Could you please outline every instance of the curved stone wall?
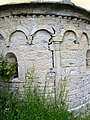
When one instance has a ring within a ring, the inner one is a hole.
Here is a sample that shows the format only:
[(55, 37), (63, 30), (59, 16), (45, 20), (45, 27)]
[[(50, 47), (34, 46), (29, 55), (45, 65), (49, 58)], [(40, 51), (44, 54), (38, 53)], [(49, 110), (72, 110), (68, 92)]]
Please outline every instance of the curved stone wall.
[[(89, 102), (90, 98), (90, 62), (89, 64), (90, 58), (90, 51), (89, 53), (90, 47), (90, 19), (86, 17), (82, 14), (81, 17), (79, 15), (80, 13), (76, 11), (75, 16), (74, 16), (72, 9), (68, 9), (67, 12), (69, 11), (68, 15), (65, 15), (66, 13), (65, 9), (62, 5), (62, 13), (60, 13), (60, 10), (56, 11), (56, 10), (54, 11), (50, 6), (50, 10), (53, 11), (54, 15), (50, 14), (48, 15), (44, 10), (42, 14), (42, 7), (36, 8), (25, 7), (25, 12), (23, 8), (21, 13), (21, 9), (19, 9), (20, 14), (19, 14), (17, 9), (8, 8), (4, 10), (2, 9), (1, 13), (0, 22), (0, 49), (1, 53), (5, 56), (6, 54), (11, 53), (15, 54), (16, 57), (18, 62), (18, 81), (21, 82), (25, 82), (25, 76), (27, 72), (27, 70), (33, 67), (34, 66), (36, 76), (35, 77), (35, 81), (36, 81), (43, 87), (46, 81), (48, 84), (48, 89), (47, 93), (49, 92), (55, 94), (53, 88), (54, 90), (55, 84), (58, 92), (59, 87), (58, 85), (61, 80), (65, 78), (66, 78), (67, 82), (67, 86), (66, 89), (68, 92), (67, 104), (69, 104), (69, 109), (74, 110), (72, 109), (77, 109), (84, 104)], [(53, 79), (52, 80), (54, 74), (55, 78)], [(14, 80), (13, 80), (11, 81), (18, 82)], [(27, 10), (27, 15), (26, 13)], [(42, 94), (42, 89), (41, 92)]]

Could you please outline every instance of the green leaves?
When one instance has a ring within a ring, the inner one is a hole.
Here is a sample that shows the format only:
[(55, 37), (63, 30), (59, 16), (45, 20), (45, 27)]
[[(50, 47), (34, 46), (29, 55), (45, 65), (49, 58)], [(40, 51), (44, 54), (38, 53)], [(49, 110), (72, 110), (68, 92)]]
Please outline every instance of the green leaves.
[(6, 81), (8, 81), (12, 78), (13, 78), (16, 72), (17, 64), (18, 63), (12, 62), (10, 63), (5, 59), (6, 60), (2, 59), (0, 61), (0, 77)]

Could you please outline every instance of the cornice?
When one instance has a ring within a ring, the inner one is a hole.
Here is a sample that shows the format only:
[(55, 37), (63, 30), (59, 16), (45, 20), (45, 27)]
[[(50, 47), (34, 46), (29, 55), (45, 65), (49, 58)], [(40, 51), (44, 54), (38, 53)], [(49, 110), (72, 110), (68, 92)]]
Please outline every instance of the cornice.
[[(17, 10), (17, 11), (20, 10), (28, 9), (32, 10), (30, 12), (33, 14), (38, 12), (38, 8), (39, 10), (39, 14), (51, 14), (51, 16), (54, 12), (55, 15), (60, 15), (60, 14), (63, 9), (66, 13), (67, 10), (68, 14), (72, 11), (73, 16), (85, 16), (86, 19), (87, 17), (89, 21), (90, 19), (90, 11), (87, 10), (73, 4), (74, 3), (68, 2), (70, 3), (64, 2), (66, 3), (62, 2), (47, 2), (43, 1), (45, 2), (33, 1), (32, 2), (24, 3), (15, 3), (0, 5), (0, 13), (4, 12), (5, 10), (5, 12), (10, 11), (8, 12), (12, 11), (10, 12)], [(77, 15), (78, 14), (80, 15)]]
[(44, 14), (30, 14), (25, 13), (21, 14), (13, 14), (1, 17), (0, 18), (1, 20), (5, 20), (6, 18), (9, 19), (18, 19), (19, 20), (25, 18), (44, 18), (42, 17), (51, 18), (57, 18), (61, 20), (62, 22), (62, 20), (66, 20), (67, 22), (71, 21), (75, 21), (73, 22), (78, 23), (80, 22), (90, 24), (90, 20), (85, 19), (80, 17), (68, 16), (58, 15), (52, 14), (54, 15), (50, 15), (46, 14), (48, 15)]

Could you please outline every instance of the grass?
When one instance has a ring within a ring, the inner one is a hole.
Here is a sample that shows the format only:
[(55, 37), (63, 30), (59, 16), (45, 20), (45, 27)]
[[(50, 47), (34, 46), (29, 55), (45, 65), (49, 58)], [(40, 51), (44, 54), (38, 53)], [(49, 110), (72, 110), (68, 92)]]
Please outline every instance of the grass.
[[(17, 97), (14, 98), (10, 92), (7, 92), (4, 96), (0, 98), (0, 120), (90, 120), (90, 115), (89, 115), (82, 119), (81, 118), (80, 116), (75, 119), (73, 113), (69, 113), (68, 110), (68, 109), (65, 104), (66, 103), (62, 101), (64, 100), (59, 100), (61, 101), (58, 107), (57, 103), (56, 105), (54, 101), (50, 99), (51, 100), (47, 102), (47, 100), (45, 103), (45, 99), (44, 97), (39, 95), (36, 88), (35, 87), (33, 91), (30, 89), (26, 90), (25, 95), (22, 99), (18, 99)], [(18, 94), (18, 98), (20, 94), (17, 91), (16, 94)]]
[[(45, 96), (45, 91), (47, 86), (45, 84), (44, 93), (43, 95), (39, 94), (38, 89), (36, 83), (32, 90), (32, 88), (34, 79), (34, 69), (32, 69), (32, 71), (28, 73), (30, 75), (26, 77), (28, 78), (27, 79), (26, 84), (29, 80), (30, 87), (28, 84), (28, 90), (27, 87), (27, 83), (24, 87), (24, 90), (22, 98), (21, 95), (21, 91), (19, 94), (19, 90), (17, 90), (12, 93), (11, 93), (9, 89), (7, 91), (3, 96), (0, 96), (0, 120), (90, 120), (90, 113), (89, 115), (82, 118), (80, 114), (77, 118), (74, 118), (74, 114), (73, 113), (69, 113), (68, 108), (66, 105), (66, 100), (67, 94), (63, 94), (65, 93), (66, 82), (64, 80), (64, 84), (62, 83), (61, 82), (59, 88), (61, 88), (58, 99), (59, 100), (55, 99), (50, 99), (52, 98), (51, 94), (47, 99)], [(62, 79), (61, 81), (63, 81)]]
[(0, 119), (3, 120), (60, 120), (58, 119), (63, 120), (65, 120), (68, 116), (68, 111), (64, 110), (62, 106), (62, 108), (60, 108), (53, 103), (53, 102), (49, 104), (50, 103), (45, 103), (43, 98), (38, 95), (36, 91), (35, 90), (33, 94), (30, 90), (29, 90), (27, 94), (24, 98), (20, 100), (21, 99), (12, 99), (12, 97), (9, 93), (9, 92), (7, 93), (5, 97), (1, 99), (0, 104)]

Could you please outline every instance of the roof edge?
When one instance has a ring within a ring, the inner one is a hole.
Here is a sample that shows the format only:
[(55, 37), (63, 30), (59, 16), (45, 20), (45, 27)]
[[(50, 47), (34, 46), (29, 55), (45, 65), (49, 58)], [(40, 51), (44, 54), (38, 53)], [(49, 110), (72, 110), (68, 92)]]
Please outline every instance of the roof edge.
[(56, 3), (61, 4), (68, 4), (73, 5), (75, 3), (63, 1), (48, 1), (50, 0), (44, 1), (38, 1), (34, 0), (36, 1), (23, 2), (13, 2), (2, 4), (1, 3), (0, 8), (2, 6), (6, 6), (11, 5), (9, 6), (13, 5), (26, 4), (34, 3), (39, 4), (37, 3), (41, 4), (40, 3), (42, 4), (47, 3), (48, 4), (49, 3), (56, 4), (54, 3), (58, 4)]
[(24, 5), (35, 4), (56, 4), (69, 5), (77, 9), (79, 9), (86, 12), (90, 14), (90, 10), (88, 10), (82, 7), (76, 5), (72, 2), (60, 1), (47, 1), (49, 0), (45, 1), (38, 1), (34, 0), (36, 1), (24, 2), (13, 2), (0, 5), (0, 9), (2, 7), (11, 6), (18, 5), (22, 5), (26, 4)]

